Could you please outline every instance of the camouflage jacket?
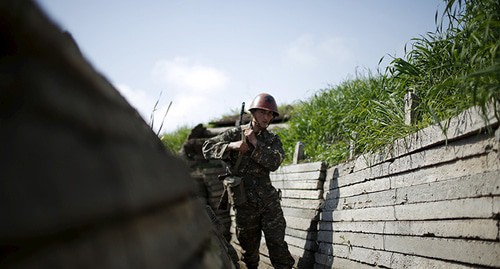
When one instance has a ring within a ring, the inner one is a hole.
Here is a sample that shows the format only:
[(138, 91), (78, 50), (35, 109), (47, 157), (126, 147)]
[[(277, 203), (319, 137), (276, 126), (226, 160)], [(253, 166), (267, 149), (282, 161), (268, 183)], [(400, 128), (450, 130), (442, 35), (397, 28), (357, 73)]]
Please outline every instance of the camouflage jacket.
[[(225, 131), (217, 136), (211, 138), (204, 142), (203, 147), (203, 154), (206, 159), (220, 159), (226, 162), (231, 173), (237, 175), (244, 177), (269, 177), (270, 171), (275, 171), (280, 165), (284, 158), (284, 152), (281, 141), (277, 135), (266, 130), (264, 130), (257, 135), (257, 147), (253, 147), (252, 143), (248, 143), (250, 149), (243, 156), (238, 171), (233, 171), (238, 158), (239, 152), (226, 150), (228, 143), (241, 140), (241, 127), (235, 127)], [(249, 128), (248, 124), (242, 128)]]

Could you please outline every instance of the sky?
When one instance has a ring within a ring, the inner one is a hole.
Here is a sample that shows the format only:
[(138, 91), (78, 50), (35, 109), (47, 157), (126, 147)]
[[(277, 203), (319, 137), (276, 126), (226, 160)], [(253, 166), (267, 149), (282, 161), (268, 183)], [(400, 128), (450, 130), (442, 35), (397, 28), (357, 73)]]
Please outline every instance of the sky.
[(105, 76), (158, 134), (172, 132), (182, 127), (193, 127), (200, 123), (204, 124), (240, 110), (242, 101), (248, 105), (257, 94), (265, 92), (273, 95), (279, 105), (305, 101), (319, 91), (339, 84), (360, 74), (376, 73), (377, 68), (384, 69), (394, 57), (403, 57), (405, 47), (412, 39), (436, 31), (435, 14), (445, 6), (441, 0), (216, 0), (34, 0), (60, 28), (71, 33), (86, 58), (96, 70)]

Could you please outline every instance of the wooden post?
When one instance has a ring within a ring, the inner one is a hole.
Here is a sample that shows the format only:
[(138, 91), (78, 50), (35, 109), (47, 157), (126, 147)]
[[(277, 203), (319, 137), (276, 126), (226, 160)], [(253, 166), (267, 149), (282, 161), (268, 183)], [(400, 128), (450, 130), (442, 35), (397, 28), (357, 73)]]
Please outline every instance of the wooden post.
[(414, 124), (417, 120), (416, 109), (418, 105), (418, 97), (414, 94), (412, 89), (410, 89), (407, 94), (406, 94), (404, 99), (405, 101), (405, 123), (406, 125), (410, 125)]
[(353, 159), (356, 153), (355, 150), (356, 143), (357, 133), (353, 132), (352, 134), (352, 138), (350, 139), (349, 146), (349, 159)]
[(298, 164), (299, 162), (300, 161), (304, 159), (304, 145), (302, 142), (298, 141), (296, 144), (294, 152), (293, 160), (293, 164)]

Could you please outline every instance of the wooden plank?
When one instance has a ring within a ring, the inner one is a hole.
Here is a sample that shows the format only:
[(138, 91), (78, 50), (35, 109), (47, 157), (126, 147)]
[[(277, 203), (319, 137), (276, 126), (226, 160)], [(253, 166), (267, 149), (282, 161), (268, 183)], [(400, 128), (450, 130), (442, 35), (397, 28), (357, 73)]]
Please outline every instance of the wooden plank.
[(450, 180), (424, 184), (414, 187), (399, 188), (396, 196), (395, 189), (388, 192), (381, 192), (373, 194), (365, 194), (358, 196), (345, 198), (340, 200), (335, 198), (340, 196), (353, 194), (354, 190), (359, 190), (364, 188), (352, 188), (356, 185), (342, 188), (342, 195), (339, 193), (340, 189), (331, 190), (325, 194), (325, 207), (328, 211), (339, 207), (345, 209), (362, 208), (364, 207), (388, 205), (392, 202), (396, 204), (437, 200), (464, 198), (491, 195), (498, 195), (500, 191), (500, 169), (479, 174), (472, 175)]
[(307, 199), (320, 199), (322, 196), (322, 190), (291, 190), (286, 189), (282, 190), (282, 197), (284, 198), (288, 198)]
[(307, 240), (316, 240), (317, 238), (317, 231), (315, 230), (311, 230), (309, 231), (296, 229), (289, 227), (287, 227), (285, 232), (286, 234), (287, 235)]
[(321, 269), (342, 268), (346, 268), (367, 269), (371, 269), (374, 267), (371, 265), (365, 264), (351, 260), (342, 258), (340, 257), (333, 257), (328, 255), (316, 253), (315, 258), (316, 264), (315, 262), (314, 269)]
[(305, 250), (315, 251), (317, 248), (316, 241), (303, 239), (302, 238), (298, 238), (291, 236), (285, 235), (285, 240), (289, 246), (294, 246), (302, 249)]
[(318, 233), (318, 237), (317, 241), (341, 245), (346, 245), (350, 247), (356, 246), (373, 249), (384, 250), (384, 240), (383, 235), (377, 234), (360, 233), (344, 232), (322, 231)]
[(348, 197), (363, 194), (382, 191), (385, 190), (389, 190), (391, 187), (391, 182), (390, 178), (386, 177), (387, 178), (381, 178), (374, 180), (365, 181), (360, 183), (347, 186), (344, 186), (340, 188), (332, 188), (327, 192), (325, 192), (326, 196), (330, 196), (324, 199), (330, 198), (341, 197)]
[[(377, 251), (355, 247), (351, 248), (350, 251), (346, 251), (347, 247), (342, 245), (334, 245), (320, 244), (318, 252), (316, 254), (316, 262), (319, 266), (314, 268), (371, 268), (375, 267), (396, 268), (439, 268), (443, 269), (452, 268), (463, 269), (472, 267), (468, 265), (455, 262), (415, 256), (385, 251)], [(330, 252), (330, 255), (323, 253)]]
[[(333, 268), (341, 268), (337, 262), (338, 259), (344, 259), (351, 262), (356, 264), (358, 263), (363, 264), (372, 268), (374, 264), (377, 260), (372, 257), (378, 255), (380, 261), (380, 256), (385, 253), (381, 251), (373, 251), (367, 250), (360, 248), (347, 245), (329, 244), (320, 244), (318, 249), (318, 253), (329, 256), (329, 257), (324, 257), (328, 260), (326, 261), (331, 260)], [(368, 263), (372, 260), (372, 264)], [(384, 255), (385, 258), (388, 255)], [(330, 257), (332, 257), (332, 259), (328, 259)], [(352, 268), (357, 268), (356, 266)]]
[(439, 220), (417, 221), (404, 221), (384, 222), (384, 234), (419, 236), (429, 236), (455, 238), (483, 239), (488, 240), (496, 240), (498, 237), (498, 221), (493, 219), (457, 219), (453, 220)]
[(298, 199), (283, 197), (281, 201), (281, 205), (284, 207), (300, 208), (309, 209), (317, 209), (320, 207), (321, 201), (317, 199)]
[(333, 190), (332, 190), (325, 195), (325, 199), (323, 205), (322, 210), (330, 211), (340, 209), (359, 209), (364, 208), (375, 207), (390, 206), (395, 204), (397, 190), (393, 189), (374, 193), (363, 194), (351, 197), (336, 198), (341, 195)]
[[(500, 195), (500, 170), (493, 171), (442, 181), (423, 184), (415, 186), (404, 187), (383, 192), (364, 194), (352, 197), (345, 197), (357, 192), (362, 191), (365, 189), (356, 185), (343, 187), (342, 189), (335, 189), (331, 190), (325, 194), (324, 210), (348, 209), (353, 209), (387, 205), (394, 204), (413, 203), (464, 198), (469, 198), (492, 195)], [(340, 195), (344, 199), (337, 199)], [(364, 185), (364, 183), (357, 185)]]
[(288, 227), (300, 230), (308, 231), (309, 230), (317, 230), (317, 221), (312, 221), (308, 219), (293, 217), (289, 216), (285, 216), (286, 222)]
[(500, 242), (496, 241), (482, 241), (474, 240), (448, 239), (424, 237), (392, 236), (387, 235), (383, 237), (385, 238), (385, 250), (412, 255), (416, 255), (425, 257), (436, 258), (461, 262), (468, 263), (481, 266), (500, 267)]
[(433, 182), (415, 186), (404, 187), (397, 189), (395, 203), (398, 204), (409, 203), (407, 204), (415, 203), (446, 200), (469, 198), (493, 195), (500, 195), (500, 170), (478, 174), (463, 176), (459, 178), (445, 181)]
[(386, 207), (381, 207), (358, 209), (341, 210), (331, 211), (324, 211), (320, 213), (320, 220), (323, 221), (378, 221), (382, 221), (395, 220), (394, 209), (393, 205)]
[(492, 210), (494, 201), (493, 197), (480, 197), (482, 198), (465, 199), (445, 201), (430, 202), (424, 203), (399, 205), (384, 207), (367, 208), (330, 211), (324, 211), (320, 213), (320, 220), (329, 221), (349, 221), (353, 220), (360, 221), (370, 221), (409, 220), (443, 219), (466, 218), (490, 218), (493, 214)]
[[(341, 187), (377, 178), (405, 172), (426, 167), (432, 167), (444, 163), (473, 157), (479, 155), (487, 155), (491, 152), (496, 153), (498, 150), (498, 142), (493, 138), (483, 138), (484, 136), (478, 136), (470, 139), (469, 143), (465, 143), (461, 141), (456, 142), (419, 152), (396, 159), (391, 162), (380, 163), (367, 169), (361, 170), (338, 178), (338, 181), (332, 181), (326, 180), (324, 188), (327, 190), (338, 187)], [(497, 166), (499, 165), (497, 161)]]
[(318, 224), (318, 234), (325, 232), (351, 232), (400, 235), (415, 236), (430, 236), (454, 238), (460, 237), (474, 239), (496, 240), (498, 235), (497, 220), (491, 219), (456, 219), (452, 220), (437, 220), (415, 221), (354, 221), (332, 222), (320, 221)]
[(318, 224), (319, 228), (318, 233), (326, 232), (330, 231), (339, 232), (360, 232), (380, 234), (384, 233), (386, 224), (388, 222), (380, 221), (346, 221), (338, 222), (320, 221)]
[(496, 196), (497, 197), (493, 197), (493, 208), (492, 212), (494, 216), (496, 216), (500, 215), (500, 197)]
[(324, 181), (325, 177), (325, 172), (323, 171), (311, 171), (311, 172), (289, 173), (272, 173), (270, 174), (270, 178), (272, 182), (279, 181), (283, 181), (304, 180), (319, 180)]
[(312, 163), (308, 163), (294, 164), (285, 166), (281, 166), (279, 169), (272, 173), (276, 173), (278, 174), (283, 173), (287, 174), (288, 173), (294, 173), (308, 171), (319, 171), (327, 169), (325, 163), (321, 162), (314, 162)]
[(390, 174), (404, 172), (428, 166), (432, 166), (451, 161), (468, 158), (498, 150), (498, 142), (493, 138), (491, 138), (486, 135), (478, 135), (463, 141), (458, 141), (452, 142), (447, 145), (444, 145), (417, 152), (410, 155), (395, 159), (390, 167)]
[[(469, 158), (461, 159), (455, 161), (433, 166), (423, 168), (407, 173), (395, 175), (391, 176), (391, 187), (396, 188), (405, 187), (414, 185), (418, 185), (431, 182), (440, 181), (461, 177), (467, 175), (481, 174), (487, 172), (496, 171), (500, 169), (500, 163), (498, 160), (498, 154), (494, 152), (488, 152), (490, 153), (480, 154)], [(461, 168), (463, 169), (457, 169), (457, 167)]]
[(493, 197), (482, 197), (480, 198), (454, 200), (413, 204), (399, 205), (394, 206), (394, 212), (396, 220), (421, 220), (467, 218), (491, 218), (493, 214), (492, 210), (493, 206)]
[(333, 180), (325, 180), (324, 190), (330, 190), (330, 189), (342, 187), (359, 183), (364, 181), (386, 176), (388, 176), (391, 163), (383, 163), (367, 169), (343, 175), (338, 177)]
[(316, 219), (319, 214), (318, 210), (306, 209), (296, 208), (282, 207), (283, 212), (285, 216), (289, 217), (293, 217), (306, 219), (311, 220)]
[(438, 260), (429, 258), (422, 257), (397, 253), (392, 253), (390, 268), (433, 268), (446, 269), (450, 268), (457, 269), (465, 269), (476, 268), (475, 266), (471, 266), (455, 262), (449, 261)]
[(317, 190), (322, 188), (323, 184), (323, 182), (318, 180), (300, 180), (295, 181), (273, 181), (272, 184), (275, 188), (279, 189), (283, 189), (310, 190)]

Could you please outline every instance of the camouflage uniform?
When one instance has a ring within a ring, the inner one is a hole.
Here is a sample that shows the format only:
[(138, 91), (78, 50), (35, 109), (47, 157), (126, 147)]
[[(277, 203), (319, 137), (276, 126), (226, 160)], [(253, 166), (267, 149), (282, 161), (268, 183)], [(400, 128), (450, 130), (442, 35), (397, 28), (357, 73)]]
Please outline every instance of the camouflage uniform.
[[(271, 184), (269, 174), (278, 168), (283, 160), (284, 154), (281, 142), (278, 136), (263, 129), (257, 136), (257, 147), (255, 148), (249, 143), (250, 150), (243, 156), (238, 171), (230, 171), (242, 177), (247, 197), (247, 203), (237, 206), (233, 205), (236, 215), (237, 238), (243, 250), (243, 260), (248, 268), (257, 268), (259, 260), (259, 250), (262, 231), (264, 232), (265, 239), (272, 263), (275, 268), (292, 268), (294, 261), (284, 240), (286, 224), (281, 207), (279, 193)], [(203, 153), (206, 159), (223, 159), (230, 169), (235, 165), (239, 152), (235, 151), (225, 151), (230, 142), (241, 140), (241, 129), (237, 127), (228, 130), (217, 136), (206, 141), (203, 146)]]

